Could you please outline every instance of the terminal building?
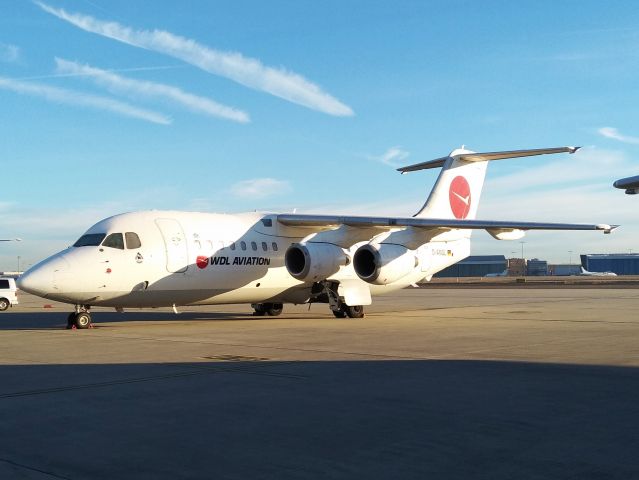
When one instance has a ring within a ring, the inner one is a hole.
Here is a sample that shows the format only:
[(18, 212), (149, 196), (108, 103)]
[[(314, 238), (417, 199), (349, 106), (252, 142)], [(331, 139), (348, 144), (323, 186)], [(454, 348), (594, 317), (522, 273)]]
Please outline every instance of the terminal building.
[(484, 256), (470, 256), (463, 260), (455, 264), (450, 266), (434, 275), (436, 277), (482, 277), (491, 274), (500, 274), (504, 272), (508, 269), (508, 263), (504, 255), (486, 255)]
[(639, 253), (628, 253), (624, 254), (581, 254), (581, 264), (557, 264), (549, 265), (547, 261), (538, 259), (506, 258), (502, 255), (485, 255), (471, 256), (437, 273), (434, 277), (483, 277), (487, 275), (494, 276), (502, 274), (510, 276), (539, 276), (554, 275), (558, 276), (581, 275), (581, 267), (590, 272), (613, 272), (619, 275), (639, 275)]
[(581, 254), (581, 264), (588, 272), (613, 272), (619, 275), (639, 275), (639, 253), (629, 253), (625, 254)]
[(536, 259), (531, 259), (527, 261), (526, 275), (530, 276), (544, 276), (548, 275), (548, 264), (546, 260), (541, 260), (534, 258)]

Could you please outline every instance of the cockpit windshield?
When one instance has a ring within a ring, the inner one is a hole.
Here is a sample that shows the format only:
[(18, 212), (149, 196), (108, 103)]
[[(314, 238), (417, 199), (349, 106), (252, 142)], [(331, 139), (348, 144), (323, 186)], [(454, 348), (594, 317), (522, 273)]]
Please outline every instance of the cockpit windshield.
[(124, 241), (122, 233), (113, 233), (107, 236), (102, 245), (102, 246), (124, 250)]
[(106, 233), (95, 233), (93, 234), (86, 234), (80, 237), (73, 245), (73, 247), (96, 246), (98, 246), (106, 236)]

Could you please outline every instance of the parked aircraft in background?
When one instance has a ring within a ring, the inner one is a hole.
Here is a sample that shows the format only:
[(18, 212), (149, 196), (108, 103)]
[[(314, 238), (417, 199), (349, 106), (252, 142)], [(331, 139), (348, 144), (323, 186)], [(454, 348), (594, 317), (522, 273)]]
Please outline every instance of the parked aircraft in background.
[(613, 184), (614, 187), (621, 189), (625, 189), (625, 194), (635, 194), (639, 193), (639, 176), (632, 176), (634, 177), (629, 177), (617, 180)]
[(504, 277), (508, 276), (508, 271), (507, 269), (503, 271), (496, 273), (489, 273), (483, 276), (486, 278)]
[(21, 239), (20, 238), (16, 238), (14, 239), (0, 239), (0, 242), (19, 241), (21, 241)]
[(526, 230), (593, 230), (609, 233), (617, 226), (604, 224), (566, 224), (507, 221), (475, 220), (488, 162), (493, 160), (558, 153), (575, 153), (575, 146), (544, 149), (485, 153), (476, 153), (463, 148), (454, 150), (448, 156), (398, 169), (402, 173), (434, 168), (442, 169), (427, 202), (416, 215), (410, 218), (251, 213), (232, 215), (170, 211), (145, 211), (120, 214), (98, 222), (76, 241), (74, 245), (32, 267), (17, 282), (21, 289), (42, 297), (75, 305), (75, 311), (69, 315), (69, 325), (84, 329), (91, 325), (90, 306), (109, 306), (115, 309), (172, 306), (177, 313), (177, 306), (244, 303), (252, 305), (256, 315), (280, 315), (284, 303), (327, 303), (336, 317), (362, 317), (372, 295), (388, 293), (431, 277), (437, 272), (469, 256), (471, 230), (483, 229), (499, 240), (514, 240), (523, 237)]
[(608, 271), (606, 272), (595, 272), (587, 271), (582, 265), (581, 269), (581, 273), (578, 275), (585, 276), (617, 276), (617, 274), (613, 272)]

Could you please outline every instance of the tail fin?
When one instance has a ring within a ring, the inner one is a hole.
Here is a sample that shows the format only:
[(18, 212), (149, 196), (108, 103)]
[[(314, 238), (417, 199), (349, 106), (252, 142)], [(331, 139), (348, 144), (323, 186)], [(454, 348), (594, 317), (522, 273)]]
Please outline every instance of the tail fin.
[(560, 153), (575, 153), (580, 147), (563, 147), (542, 149), (479, 153), (469, 151), (462, 147), (451, 152), (448, 156), (404, 167), (398, 169), (402, 174), (423, 169), (442, 168), (434, 187), (424, 205), (414, 216), (418, 217), (450, 219), (475, 219), (483, 186), (487, 166), (489, 161), (521, 157)]

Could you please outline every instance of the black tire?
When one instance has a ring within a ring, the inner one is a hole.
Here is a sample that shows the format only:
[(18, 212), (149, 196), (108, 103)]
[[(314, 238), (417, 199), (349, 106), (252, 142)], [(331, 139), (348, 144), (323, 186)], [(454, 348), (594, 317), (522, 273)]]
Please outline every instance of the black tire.
[(253, 307), (254, 309), (253, 316), (262, 316), (266, 315), (266, 311), (265, 306), (264, 304), (254, 304)]
[(361, 306), (346, 306), (346, 314), (347, 314), (349, 318), (363, 318), (364, 316), (364, 307), (360, 305)]
[(8, 309), (10, 305), (10, 303), (8, 299), (4, 298), (0, 298), (0, 311), (4, 311)]
[(338, 310), (332, 310), (333, 315), (337, 318), (345, 318), (347, 314), (343, 307), (342, 307)]
[(270, 316), (278, 316), (282, 313), (283, 309), (283, 304), (279, 303), (275, 303), (273, 304), (267, 304), (266, 313)]
[(91, 315), (87, 312), (81, 312), (75, 315), (75, 324), (78, 329), (85, 329), (90, 328), (91, 324)]

